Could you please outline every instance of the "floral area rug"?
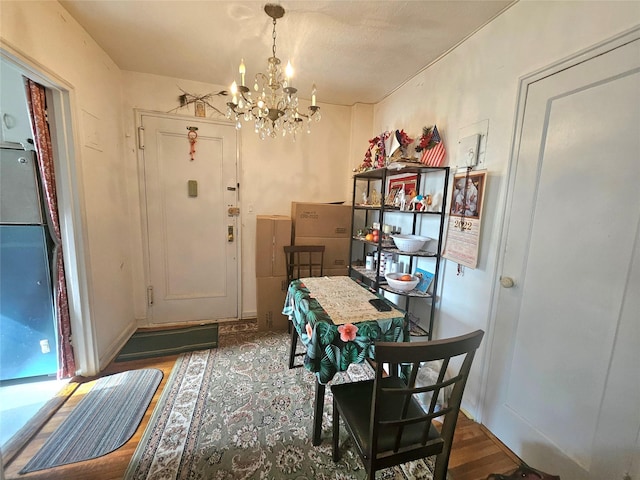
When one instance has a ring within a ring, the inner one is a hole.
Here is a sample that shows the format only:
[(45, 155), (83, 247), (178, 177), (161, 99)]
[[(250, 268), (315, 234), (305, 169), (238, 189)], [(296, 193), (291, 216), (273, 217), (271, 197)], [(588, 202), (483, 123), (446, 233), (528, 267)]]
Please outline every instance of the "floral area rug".
[[(125, 474), (125, 480), (177, 480), (278, 479), (357, 480), (366, 478), (366, 472), (347, 434), (341, 429), (341, 461), (335, 464), (331, 457), (331, 395), (328, 387), (323, 418), (322, 445), (315, 447), (311, 444), (312, 421), (315, 386), (313, 374), (302, 368), (287, 369), (290, 336), (285, 333), (263, 332), (241, 332), (220, 338), (220, 348), (186, 353), (178, 359), (142, 439)], [(432, 458), (377, 472), (376, 479), (415, 480), (432, 480)], [(372, 370), (362, 365), (353, 365), (348, 372), (337, 375), (332, 383), (361, 380), (373, 374)]]

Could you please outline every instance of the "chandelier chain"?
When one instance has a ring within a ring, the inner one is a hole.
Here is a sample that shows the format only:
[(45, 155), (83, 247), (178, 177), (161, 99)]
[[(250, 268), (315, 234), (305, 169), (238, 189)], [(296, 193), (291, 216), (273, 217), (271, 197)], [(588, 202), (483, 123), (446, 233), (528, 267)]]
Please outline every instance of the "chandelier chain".
[(272, 47), (273, 57), (276, 58), (276, 20), (274, 17), (273, 22), (273, 31), (272, 33), (273, 45)]

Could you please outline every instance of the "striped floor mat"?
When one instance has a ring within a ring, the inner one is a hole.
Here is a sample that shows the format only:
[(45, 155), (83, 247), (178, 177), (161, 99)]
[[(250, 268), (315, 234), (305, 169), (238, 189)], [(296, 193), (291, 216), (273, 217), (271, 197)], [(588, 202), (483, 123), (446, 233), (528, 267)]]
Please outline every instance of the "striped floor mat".
[(162, 371), (155, 369), (142, 369), (123, 372), (98, 379), (95, 384), (58, 428), (53, 433), (42, 447), (20, 472), (22, 474), (99, 457), (113, 451), (123, 445), (135, 432), (163, 376)]

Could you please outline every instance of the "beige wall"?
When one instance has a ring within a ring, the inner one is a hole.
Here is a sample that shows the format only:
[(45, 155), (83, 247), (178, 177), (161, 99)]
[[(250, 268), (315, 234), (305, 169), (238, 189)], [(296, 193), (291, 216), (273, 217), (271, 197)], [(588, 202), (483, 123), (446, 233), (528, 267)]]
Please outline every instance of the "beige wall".
[[(491, 344), (491, 304), (494, 286), (499, 274), (496, 269), (504, 209), (506, 181), (513, 135), (518, 85), (520, 78), (634, 26), (640, 19), (640, 8), (638, 2), (557, 2), (521, 1), (444, 57), (416, 76), (375, 107), (374, 130), (378, 132), (390, 129), (403, 128), (411, 134), (419, 134), (423, 126), (437, 124), (446, 141), (449, 165), (455, 166), (457, 158), (456, 145), (459, 138), (466, 135), (467, 127), (488, 119), (489, 124), (485, 163), (489, 178), (485, 195), (478, 268), (474, 270), (465, 267), (463, 275), (457, 275), (457, 264), (446, 259), (443, 264), (444, 275), (434, 335), (439, 338), (458, 335), (477, 328), (483, 329), (488, 333), (483, 341), (483, 348)], [(483, 372), (487, 350), (483, 350), (478, 356), (465, 393), (465, 407), (475, 415), (479, 414)]]

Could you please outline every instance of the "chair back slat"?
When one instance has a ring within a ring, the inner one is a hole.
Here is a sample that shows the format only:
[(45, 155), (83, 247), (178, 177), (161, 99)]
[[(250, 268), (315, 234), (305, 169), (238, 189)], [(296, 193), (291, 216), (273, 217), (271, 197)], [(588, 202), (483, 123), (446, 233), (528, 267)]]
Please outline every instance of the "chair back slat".
[[(400, 343), (392, 342), (375, 342), (375, 376), (373, 380), (349, 383), (332, 386), (333, 398), (333, 460), (339, 461), (339, 419), (344, 419), (345, 426), (353, 440), (366, 469), (368, 480), (375, 480), (375, 471), (431, 456), (436, 455), (434, 480), (446, 480), (453, 435), (463, 394), (474, 357), (484, 334), (481, 329), (466, 335), (437, 341)], [(425, 382), (419, 371), (423, 368), (431, 370), (431, 362), (437, 363), (440, 369)], [(444, 403), (438, 404), (440, 392), (445, 391), (451, 395)], [(429, 394), (432, 398), (422, 401), (420, 397)], [(436, 428), (435, 421), (443, 422), (440, 428)]]
[[(434, 434), (433, 420), (442, 419), (442, 435), (450, 445), (452, 438), (446, 439), (445, 434), (452, 436), (460, 406), (462, 396), (473, 358), (483, 336), (483, 331), (477, 331), (470, 334), (450, 339), (422, 342), (399, 343), (395, 342), (380, 342), (375, 344), (376, 364), (376, 377), (374, 381), (374, 394), (370, 424), (371, 455), (374, 460), (383, 463), (389, 459), (390, 452), (403, 455), (408, 461), (430, 447)], [(435, 360), (441, 361), (440, 369), (436, 380), (429, 385), (416, 385), (419, 369), (424, 363)], [(452, 394), (447, 405), (438, 407), (438, 394), (447, 387), (453, 387)], [(451, 358), (462, 357), (459, 369), (452, 377), (445, 378)], [(431, 392), (431, 398), (426, 409), (420, 406), (415, 395)], [(398, 365), (402, 368), (385, 370), (384, 365)]]
[[(292, 245), (283, 247), (285, 255), (287, 282), (289, 285), (295, 279), (318, 276), (323, 276), (324, 272), (323, 268), (324, 260), (325, 245)], [(289, 321), (288, 326), (291, 336), (291, 341), (289, 355), (289, 368), (294, 368), (302, 366), (302, 364), (295, 364), (295, 357), (305, 355), (305, 352), (297, 353), (298, 333)]]
[(325, 245), (293, 245), (291, 246), (284, 246), (286, 265), (287, 279), (290, 284), (291, 280), (307, 277), (323, 276), (323, 269)]

